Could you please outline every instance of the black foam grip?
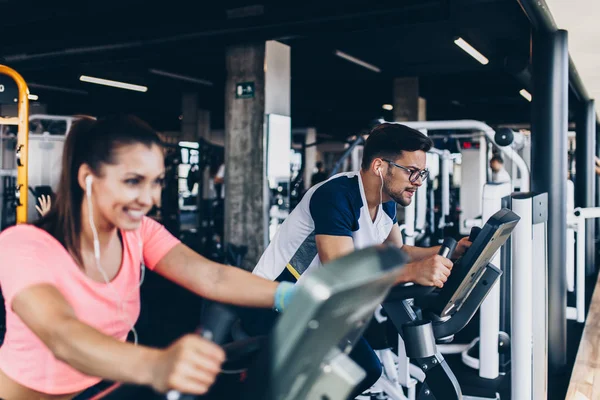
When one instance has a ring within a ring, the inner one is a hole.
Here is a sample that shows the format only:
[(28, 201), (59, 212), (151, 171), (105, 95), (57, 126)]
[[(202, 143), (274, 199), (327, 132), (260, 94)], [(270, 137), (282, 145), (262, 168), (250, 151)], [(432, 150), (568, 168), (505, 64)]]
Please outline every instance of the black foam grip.
[(215, 343), (221, 345), (227, 340), (231, 328), (237, 317), (230, 307), (217, 303), (212, 303), (206, 309), (204, 317), (203, 315), (204, 323), (198, 330), (198, 332), (202, 337)]
[(440, 255), (450, 258), (450, 257), (454, 251), (457, 245), (457, 241), (450, 237), (446, 237), (448, 238), (445, 238), (442, 244), (438, 253)]
[(198, 398), (198, 396), (189, 394), (180, 394), (180, 397), (179, 395), (178, 400), (197, 400)]
[[(212, 303), (205, 309), (205, 313), (203, 316), (204, 323), (202, 325), (197, 331), (202, 337), (215, 343), (222, 346), (227, 339), (230, 331), (233, 324), (236, 319), (236, 315), (231, 308), (225, 305), (217, 303)], [(194, 400), (199, 397), (195, 395), (178, 393), (177, 400)], [(178, 392), (172, 391), (172, 395)], [(168, 395), (165, 399), (169, 399)]]
[(479, 227), (472, 227), (469, 237), (469, 241), (472, 242), (474, 242), (476, 238), (481, 231), (481, 228)]

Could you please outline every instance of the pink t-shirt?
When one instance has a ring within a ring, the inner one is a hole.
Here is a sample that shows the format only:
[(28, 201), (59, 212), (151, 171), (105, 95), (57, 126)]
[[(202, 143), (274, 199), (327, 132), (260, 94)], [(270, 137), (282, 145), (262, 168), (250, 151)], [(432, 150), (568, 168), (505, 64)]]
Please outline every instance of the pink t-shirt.
[(122, 231), (123, 255), (121, 268), (111, 283), (114, 290), (106, 284), (92, 280), (86, 276), (63, 246), (48, 233), (31, 225), (21, 225), (7, 229), (0, 236), (0, 285), (5, 299), (7, 332), (4, 343), (0, 348), (0, 369), (13, 380), (26, 387), (48, 394), (62, 394), (80, 391), (98, 383), (101, 379), (84, 375), (57, 359), (43, 343), (21, 320), (12, 310), (12, 300), (20, 291), (32, 285), (49, 283), (56, 286), (73, 308), (78, 318), (96, 329), (121, 341), (125, 341), (131, 324), (137, 321), (140, 310), (140, 296), (138, 288), (140, 280), (142, 250), (146, 268), (153, 269), (159, 262), (179, 241), (160, 224), (149, 218), (144, 218), (139, 229), (135, 231)]

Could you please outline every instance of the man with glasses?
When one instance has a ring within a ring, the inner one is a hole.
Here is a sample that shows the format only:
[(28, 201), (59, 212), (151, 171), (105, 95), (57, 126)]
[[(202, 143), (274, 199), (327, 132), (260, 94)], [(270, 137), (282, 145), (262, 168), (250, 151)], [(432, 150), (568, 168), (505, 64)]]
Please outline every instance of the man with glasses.
[[(384, 123), (374, 128), (370, 133), (364, 147), (361, 171), (337, 174), (326, 181), (311, 188), (281, 226), (259, 261), (253, 272), (258, 275), (272, 280), (296, 282), (304, 275), (330, 261), (356, 250), (385, 242), (402, 248), (412, 258), (398, 282), (414, 282), (421, 285), (442, 287), (450, 274), (453, 265), (451, 261), (438, 255), (439, 247), (421, 248), (403, 244), (402, 237), (396, 218), (396, 203), (406, 207), (410, 204), (416, 191), (428, 177), (429, 173), (426, 167), (426, 153), (433, 145), (432, 140), (420, 132), (403, 125)], [(358, 395), (375, 383), (381, 374), (380, 362), (364, 337), (357, 344), (349, 356), (366, 370), (367, 376), (353, 395)], [(263, 333), (260, 328), (268, 327), (273, 321), (273, 315), (255, 314), (250, 321), (244, 321), (245, 328), (252, 334)], [(471, 245), (465, 237), (458, 244), (451, 258), (456, 259)]]

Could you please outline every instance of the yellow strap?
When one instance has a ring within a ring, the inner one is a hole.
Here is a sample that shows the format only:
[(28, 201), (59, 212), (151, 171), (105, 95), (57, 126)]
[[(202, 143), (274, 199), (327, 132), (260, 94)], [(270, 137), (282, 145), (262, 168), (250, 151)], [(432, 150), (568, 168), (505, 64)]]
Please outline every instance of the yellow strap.
[(286, 267), (288, 270), (296, 279), (297, 281), (300, 277), (300, 274), (296, 271), (292, 265), (288, 263)]

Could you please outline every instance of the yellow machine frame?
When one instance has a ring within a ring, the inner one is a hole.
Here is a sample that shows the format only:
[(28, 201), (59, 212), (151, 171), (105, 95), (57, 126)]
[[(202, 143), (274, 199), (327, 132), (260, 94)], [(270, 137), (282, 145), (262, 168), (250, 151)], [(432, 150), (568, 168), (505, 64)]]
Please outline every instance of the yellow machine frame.
[(16, 223), (21, 224), (27, 222), (28, 205), (28, 160), (29, 116), (29, 90), (25, 81), (21, 75), (11, 68), (0, 64), (0, 74), (9, 76), (16, 82), (18, 89), (18, 117), (6, 118), (0, 117), (0, 125), (14, 125), (18, 126), (17, 146), (17, 183), (16, 192), (17, 196)]

